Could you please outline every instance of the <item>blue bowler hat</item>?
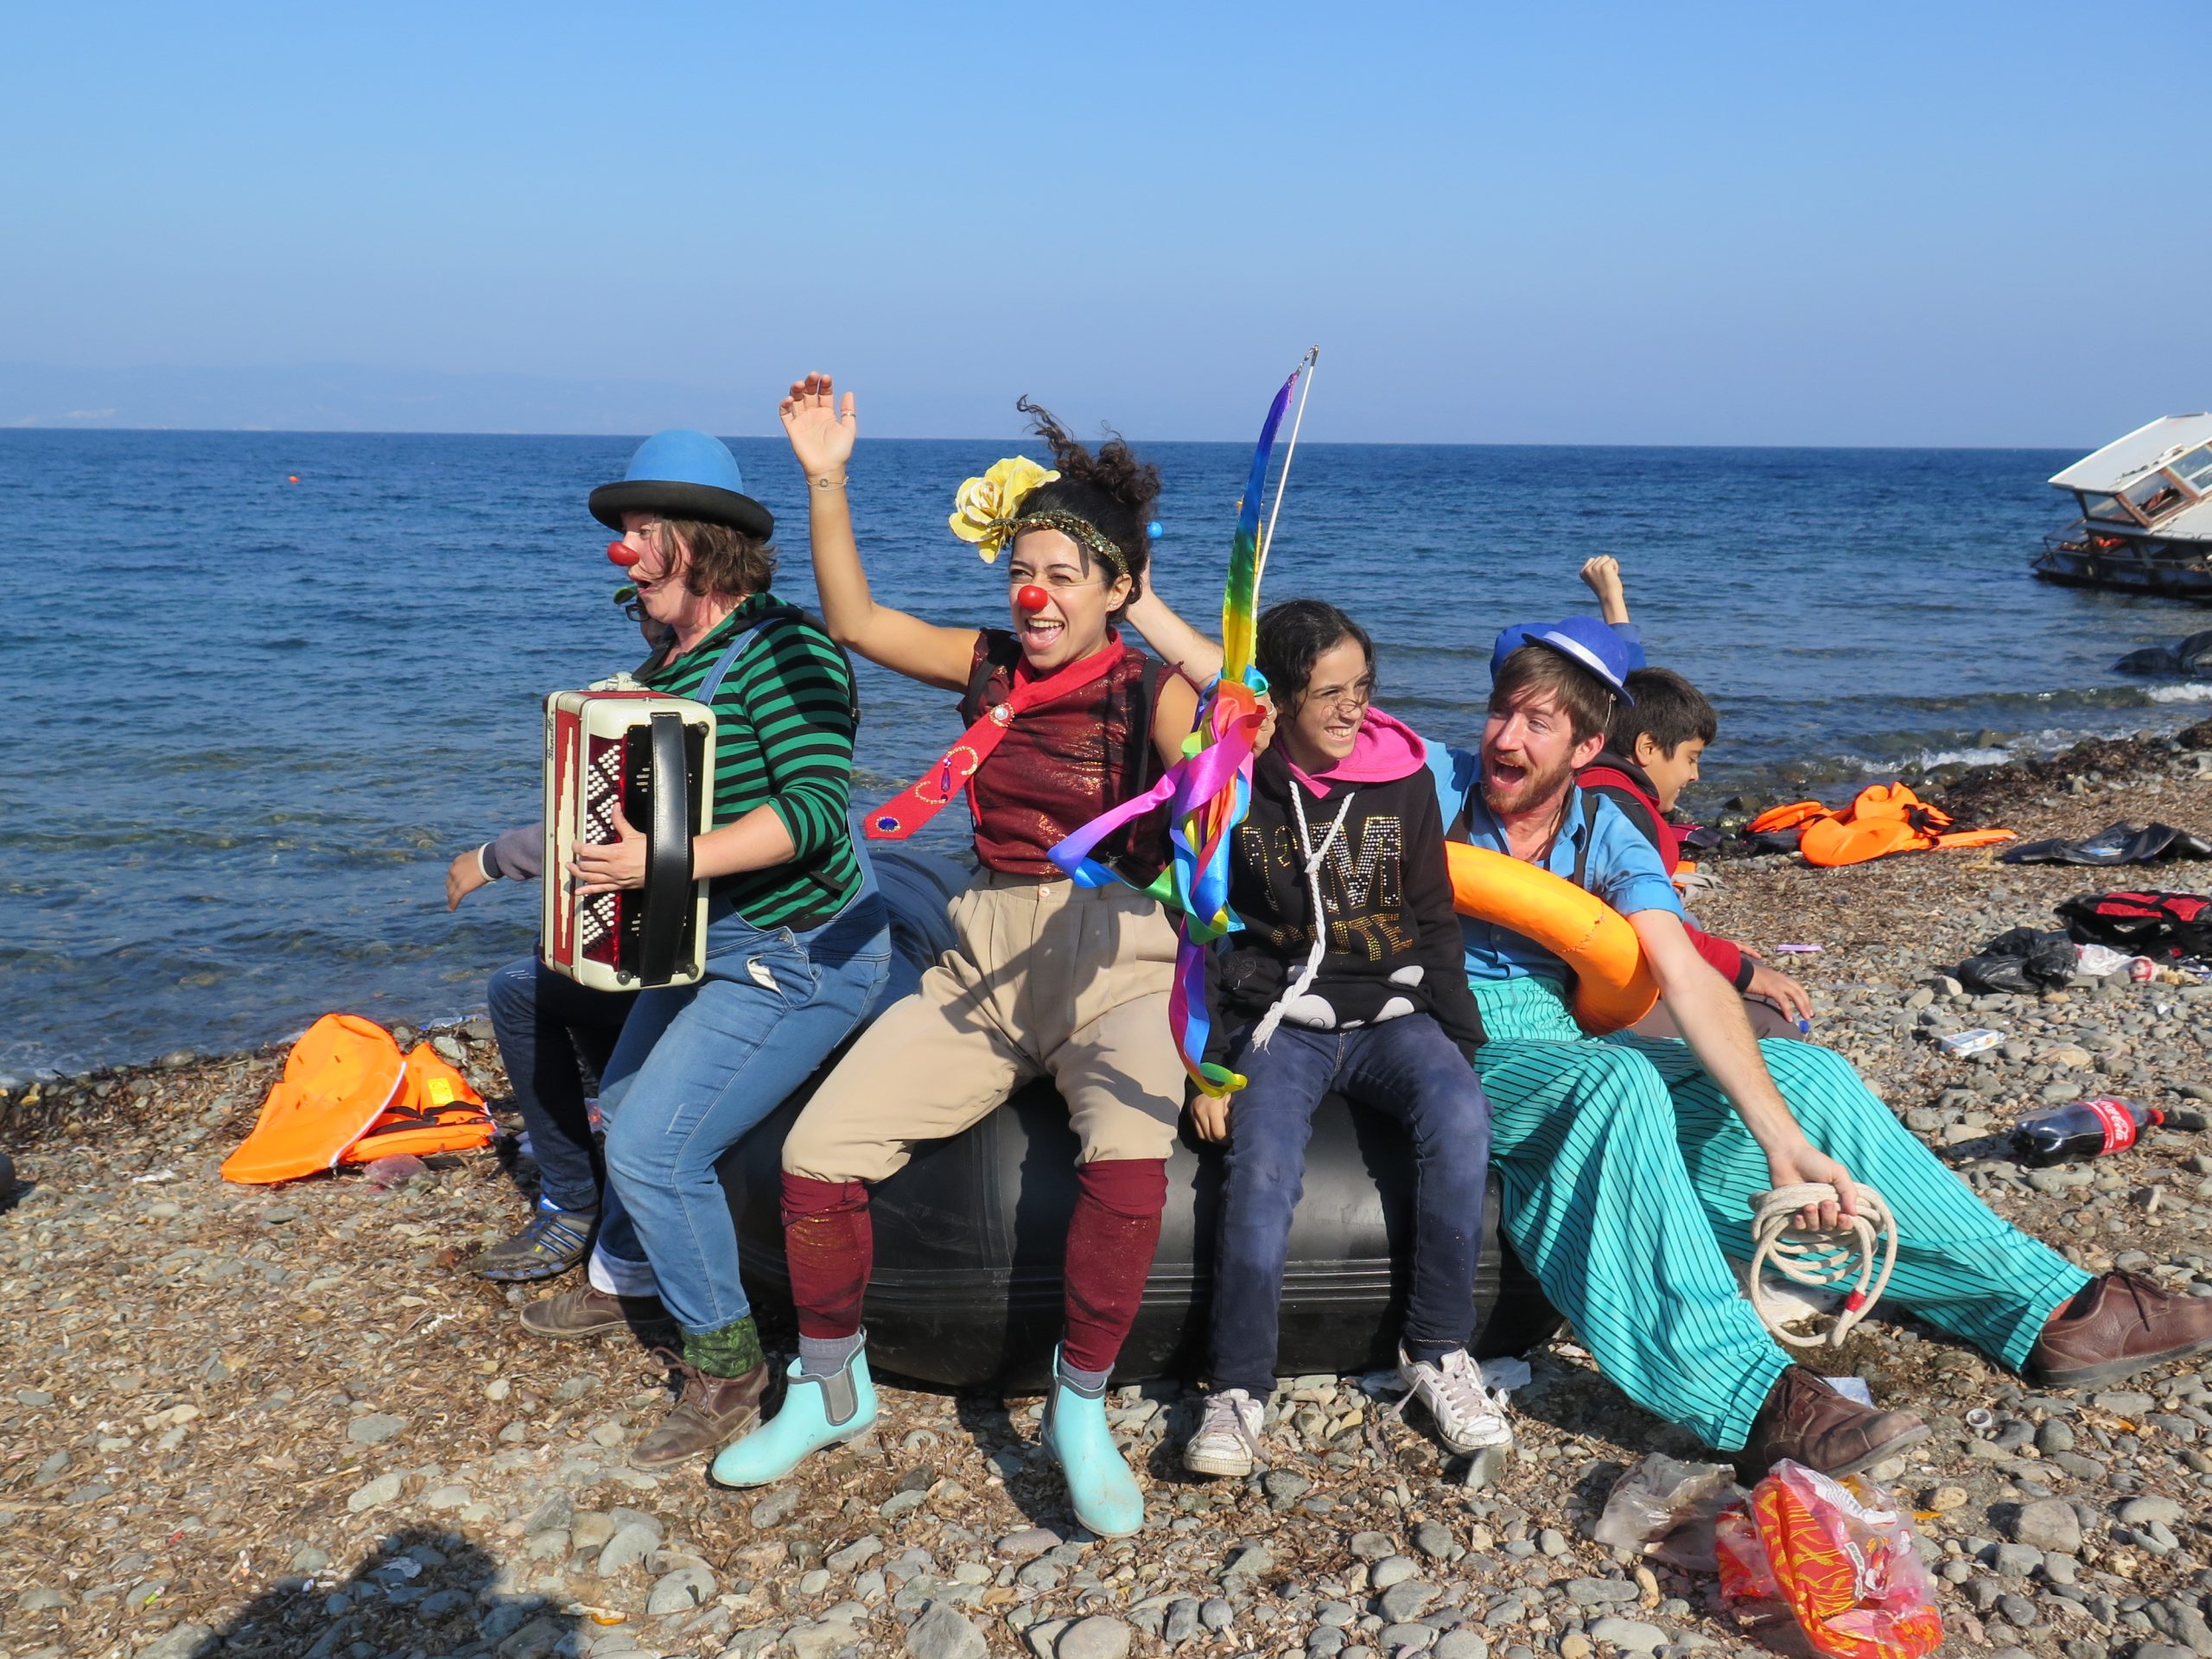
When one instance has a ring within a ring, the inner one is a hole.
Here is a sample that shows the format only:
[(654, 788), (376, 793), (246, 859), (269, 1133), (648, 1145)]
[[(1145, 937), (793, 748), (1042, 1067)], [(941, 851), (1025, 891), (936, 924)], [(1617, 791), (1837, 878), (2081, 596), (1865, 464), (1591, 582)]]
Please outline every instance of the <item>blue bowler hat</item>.
[(710, 435), (689, 429), (671, 429), (650, 436), (634, 453), (623, 480), (594, 488), (588, 501), (592, 515), (608, 528), (620, 531), (625, 512), (652, 512), (668, 517), (725, 524), (758, 540), (768, 540), (773, 531), (773, 518), (760, 502), (746, 494), (740, 468), (728, 445)]
[(1624, 681), (1634, 665), (1626, 644), (1611, 626), (1597, 618), (1573, 615), (1554, 623), (1516, 624), (1501, 632), (1495, 643), (1491, 663), (1492, 679), (1496, 679), (1507, 658), (1525, 645), (1539, 645), (1561, 654), (1599, 679), (1625, 705), (1635, 702)]

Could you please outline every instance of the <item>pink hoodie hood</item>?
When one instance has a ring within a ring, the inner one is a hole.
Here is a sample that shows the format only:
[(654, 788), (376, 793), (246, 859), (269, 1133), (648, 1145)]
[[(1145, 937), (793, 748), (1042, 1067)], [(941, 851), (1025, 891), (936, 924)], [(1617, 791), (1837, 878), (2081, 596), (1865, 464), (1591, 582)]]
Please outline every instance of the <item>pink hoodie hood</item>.
[(1325, 798), (1335, 785), (1359, 785), (1394, 782), (1419, 772), (1426, 764), (1426, 747), (1418, 734), (1377, 707), (1370, 705), (1351, 755), (1318, 779), (1291, 764), (1290, 770), (1315, 796)]

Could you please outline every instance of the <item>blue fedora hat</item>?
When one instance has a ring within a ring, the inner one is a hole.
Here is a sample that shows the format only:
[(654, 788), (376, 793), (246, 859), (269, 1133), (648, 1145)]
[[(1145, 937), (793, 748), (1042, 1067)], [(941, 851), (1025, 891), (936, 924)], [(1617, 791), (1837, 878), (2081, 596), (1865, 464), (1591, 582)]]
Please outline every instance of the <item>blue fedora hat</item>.
[(672, 518), (724, 524), (760, 541), (768, 539), (773, 531), (773, 518), (760, 502), (745, 493), (741, 471), (727, 444), (707, 433), (686, 429), (671, 429), (654, 435), (639, 446), (622, 480), (595, 487), (588, 499), (589, 512), (603, 524), (620, 532), (626, 512), (652, 512)]
[(1572, 615), (1553, 624), (1517, 624), (1501, 632), (1495, 643), (1491, 660), (1492, 678), (1496, 678), (1506, 658), (1525, 645), (1538, 645), (1564, 656), (1602, 682), (1611, 693), (1627, 705), (1635, 702), (1624, 683), (1633, 664), (1625, 644), (1613, 628), (1599, 619)]

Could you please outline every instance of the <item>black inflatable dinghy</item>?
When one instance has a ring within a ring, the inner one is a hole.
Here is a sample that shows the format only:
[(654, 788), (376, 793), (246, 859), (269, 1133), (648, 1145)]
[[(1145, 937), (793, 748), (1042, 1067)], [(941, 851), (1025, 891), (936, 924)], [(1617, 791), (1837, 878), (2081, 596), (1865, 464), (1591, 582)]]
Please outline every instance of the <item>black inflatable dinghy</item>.
[[(873, 1366), (939, 1386), (1043, 1387), (1061, 1323), (1061, 1264), (1079, 1147), (1063, 1104), (1048, 1083), (1035, 1084), (963, 1135), (921, 1146), (906, 1168), (874, 1189), (872, 1208), (876, 1268), (864, 1310)], [(1409, 1274), (1414, 1170), (1410, 1142), (1395, 1122), (1330, 1096), (1316, 1113), (1302, 1199), (1294, 1219), (1281, 1319), (1280, 1375), (1357, 1372), (1392, 1363)], [(1218, 1147), (1198, 1144), (1186, 1130), (1170, 1163), (1162, 1237), (1138, 1319), (1115, 1374), (1121, 1382), (1201, 1375), (1205, 1357), (1211, 1261), (1224, 1161)], [(719, 1167), (739, 1233), (748, 1293), (765, 1306), (789, 1307), (780, 1214), (780, 1146), (802, 1101), (795, 1096), (728, 1154)], [(1561, 1321), (1497, 1236), (1498, 1192), (1492, 1176), (1476, 1294), (1478, 1357), (1521, 1353), (1557, 1331)]]

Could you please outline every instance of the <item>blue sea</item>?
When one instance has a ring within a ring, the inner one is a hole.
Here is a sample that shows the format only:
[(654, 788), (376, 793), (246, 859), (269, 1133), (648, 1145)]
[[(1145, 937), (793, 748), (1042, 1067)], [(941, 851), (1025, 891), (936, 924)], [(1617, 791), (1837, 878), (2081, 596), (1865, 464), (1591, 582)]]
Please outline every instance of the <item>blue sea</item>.
[[(584, 498), (624, 467), (632, 441), (599, 438), (0, 431), (0, 505), (16, 572), (0, 619), (12, 703), (0, 735), (0, 1077), (232, 1048), (288, 1035), (332, 1008), (412, 1021), (480, 1008), (487, 973), (533, 946), (536, 887), (502, 883), (446, 912), (442, 874), (454, 852), (537, 816), (541, 697), (633, 665), (642, 653)], [(1378, 639), (1385, 703), (1433, 738), (1462, 740), (1478, 726), (1491, 638), (1503, 623), (1595, 608), (1574, 573), (1589, 555), (1619, 556), (1650, 656), (1705, 687), (1724, 716), (1699, 805), (1744, 787), (1773, 791), (2058, 747), (2082, 734), (2169, 729), (2202, 715), (2212, 685), (2144, 683), (2109, 671), (2121, 652), (2202, 626), (2203, 614), (2164, 602), (2051, 588), (2030, 579), (2026, 562), (2066, 505), (2043, 481), (2075, 452), (1304, 446), (1298, 454), (1265, 596), (1323, 595), (1348, 607)], [(865, 441), (853, 467), (857, 524), (879, 597), (947, 622), (1002, 620), (1003, 581), (945, 531), (951, 490), (1014, 444)], [(1192, 618), (1214, 614), (1248, 448), (1244, 444), (1161, 444), (1160, 585)], [(858, 796), (879, 800), (912, 778), (953, 733), (950, 699), (865, 666)], [(801, 477), (779, 438), (734, 443), (752, 486), (784, 521), (785, 596), (810, 607)]]

